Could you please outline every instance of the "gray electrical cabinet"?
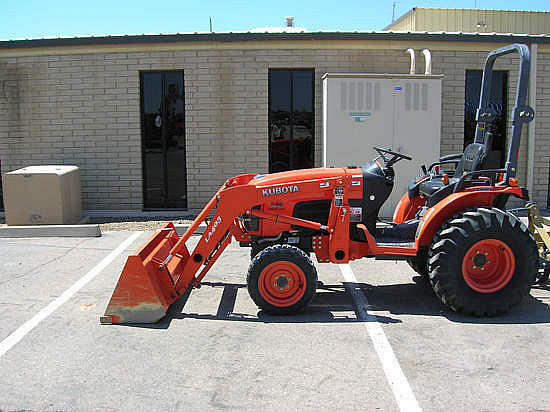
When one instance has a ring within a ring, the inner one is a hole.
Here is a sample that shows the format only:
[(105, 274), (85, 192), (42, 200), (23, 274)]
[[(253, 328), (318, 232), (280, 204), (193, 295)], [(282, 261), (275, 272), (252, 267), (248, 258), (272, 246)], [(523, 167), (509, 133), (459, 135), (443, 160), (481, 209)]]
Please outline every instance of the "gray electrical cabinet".
[(441, 116), (441, 97), (442, 75), (366, 74), (335, 74), (327, 73), (322, 77), (323, 85), (323, 165), (340, 167), (353, 165), (360, 166), (379, 155), (371, 148), (375, 146), (391, 149), (412, 157), (412, 161), (402, 160), (395, 167), (396, 177), (393, 192), (379, 213), (384, 217), (391, 217), (399, 200), (406, 191), (410, 180), (421, 173), (421, 164), (427, 165), (439, 159), (440, 151)]

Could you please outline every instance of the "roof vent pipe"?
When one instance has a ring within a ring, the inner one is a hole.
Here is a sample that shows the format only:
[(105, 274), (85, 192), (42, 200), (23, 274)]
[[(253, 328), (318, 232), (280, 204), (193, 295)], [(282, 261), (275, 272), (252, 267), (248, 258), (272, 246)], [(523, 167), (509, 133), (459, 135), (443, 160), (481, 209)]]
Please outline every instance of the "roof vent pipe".
[(294, 27), (294, 17), (292, 16), (287, 16), (286, 19), (286, 26), (289, 27)]
[(410, 56), (410, 74), (412, 74), (414, 75), (416, 70), (415, 69), (415, 53), (413, 49), (412, 48), (408, 48), (405, 52), (409, 54)]
[(431, 54), (429, 50), (430, 49), (424, 49), (422, 52), (424, 56), (425, 62), (425, 75), (431, 75), (432, 73), (432, 65)]

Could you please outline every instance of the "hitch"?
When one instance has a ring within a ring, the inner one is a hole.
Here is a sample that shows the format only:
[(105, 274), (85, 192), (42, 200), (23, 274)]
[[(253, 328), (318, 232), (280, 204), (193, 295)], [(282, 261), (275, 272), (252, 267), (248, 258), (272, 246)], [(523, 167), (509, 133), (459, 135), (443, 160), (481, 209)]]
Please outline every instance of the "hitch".
[(533, 235), (535, 239), (539, 253), (537, 281), (538, 284), (544, 284), (548, 282), (550, 274), (550, 236), (545, 226), (550, 226), (550, 219), (541, 216), (540, 212), (536, 204), (531, 202), (526, 204), (524, 208), (510, 209), (509, 212), (525, 211), (527, 212), (528, 222), (528, 229)]
[(535, 238), (539, 252), (539, 270), (537, 279), (537, 283), (544, 284), (548, 282), (550, 275), (550, 236), (547, 230), (544, 226), (550, 226), (550, 219), (541, 216), (539, 209), (535, 203), (528, 203), (526, 206), (528, 215), (529, 229), (533, 234)]

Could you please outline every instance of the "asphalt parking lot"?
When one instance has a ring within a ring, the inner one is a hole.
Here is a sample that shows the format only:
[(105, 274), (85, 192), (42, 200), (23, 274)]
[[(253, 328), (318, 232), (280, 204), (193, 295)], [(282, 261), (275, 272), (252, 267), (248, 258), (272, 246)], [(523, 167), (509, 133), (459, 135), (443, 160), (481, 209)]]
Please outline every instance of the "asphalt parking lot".
[(60, 238), (0, 239), (0, 371), (0, 410), (15, 410), (235, 410), (454, 410), (459, 411), (550, 410), (550, 358), (547, 345), (550, 340), (550, 288), (534, 287), (530, 297), (504, 317), (477, 319), (454, 314), (441, 305), (427, 286), (413, 281), (414, 273), (406, 263), (368, 260), (354, 261), (348, 266), (316, 264), (322, 283), (309, 311), (297, 316), (278, 317), (261, 314), (248, 295), (245, 283), (250, 251), (232, 243), (204, 280), (203, 287), (177, 302), (159, 324), (144, 326), (101, 326), (98, 321), (107, 304), (128, 254), (138, 247), (151, 233), (107, 232), (100, 238)]

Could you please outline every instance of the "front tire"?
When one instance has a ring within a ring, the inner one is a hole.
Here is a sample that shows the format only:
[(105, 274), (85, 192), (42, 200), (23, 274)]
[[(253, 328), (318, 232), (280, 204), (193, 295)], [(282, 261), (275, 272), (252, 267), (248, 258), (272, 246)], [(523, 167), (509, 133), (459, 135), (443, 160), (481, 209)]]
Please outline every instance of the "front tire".
[(296, 247), (284, 244), (267, 247), (256, 256), (250, 264), (247, 276), (247, 285), (250, 296), (259, 308), (270, 314), (281, 315), (292, 314), (304, 310), (314, 297), (317, 285), (317, 272), (311, 260), (303, 251)]
[(506, 312), (528, 295), (537, 273), (538, 252), (533, 236), (519, 219), (511, 214), (495, 208), (480, 208), (461, 213), (444, 224), (435, 236), (428, 253), (428, 269), (432, 288), (441, 301), (455, 311), (478, 316), (492, 316)]
[(251, 244), (250, 255), (251, 260), (264, 249), (270, 245), (267, 245), (265, 246), (256, 242), (252, 242)]
[[(251, 244), (250, 253), (250, 258), (251, 260), (264, 249), (270, 246), (277, 245), (277, 243), (271, 243), (267, 242), (263, 243), (259, 243), (255, 241), (254, 240)], [(310, 256), (310, 252), (302, 249), (302, 250), (308, 257)]]

